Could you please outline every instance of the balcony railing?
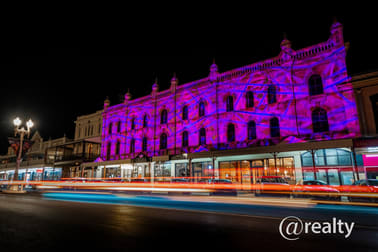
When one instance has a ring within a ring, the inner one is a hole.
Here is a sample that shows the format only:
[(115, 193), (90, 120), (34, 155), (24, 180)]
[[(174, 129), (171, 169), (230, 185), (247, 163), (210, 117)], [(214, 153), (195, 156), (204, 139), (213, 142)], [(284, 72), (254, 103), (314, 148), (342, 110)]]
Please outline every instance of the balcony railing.
[(73, 161), (77, 160), (88, 161), (92, 161), (99, 157), (99, 154), (87, 153), (84, 153), (80, 154), (74, 154), (68, 155), (56, 156), (55, 158), (55, 162), (64, 161)]

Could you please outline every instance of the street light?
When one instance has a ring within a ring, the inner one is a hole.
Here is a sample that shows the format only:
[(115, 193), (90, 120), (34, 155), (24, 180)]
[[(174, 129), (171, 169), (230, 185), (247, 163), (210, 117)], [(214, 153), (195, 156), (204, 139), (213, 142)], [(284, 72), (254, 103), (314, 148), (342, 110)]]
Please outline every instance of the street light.
[(16, 167), (14, 177), (13, 181), (14, 180), (18, 180), (18, 174), (21, 162), (23, 145), (24, 138), (25, 134), (26, 134), (29, 139), (31, 128), (32, 128), (34, 124), (30, 118), (26, 123), (26, 125), (27, 129), (26, 129), (23, 127), (20, 128), (22, 122), (19, 117), (18, 117), (13, 120), (14, 127), (15, 125), (15, 135), (16, 137), (18, 133), (20, 136), (20, 142), (17, 155)]

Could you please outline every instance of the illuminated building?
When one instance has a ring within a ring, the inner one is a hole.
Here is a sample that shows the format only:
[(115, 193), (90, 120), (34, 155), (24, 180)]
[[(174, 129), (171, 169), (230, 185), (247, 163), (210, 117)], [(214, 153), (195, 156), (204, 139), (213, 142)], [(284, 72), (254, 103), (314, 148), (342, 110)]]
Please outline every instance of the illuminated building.
[(159, 91), (158, 83), (153, 83), (151, 95), (134, 99), (127, 92), (124, 103), (111, 106), (108, 99), (104, 103), (101, 157), (96, 162), (84, 164), (82, 168), (97, 167), (96, 177), (150, 177), (154, 180), (160, 180), (172, 177), (184, 177), (188, 176), (196, 178), (207, 176), (229, 179), (236, 183), (253, 183), (263, 176), (274, 175), (284, 177), (292, 183), (304, 179), (321, 179), (331, 184), (349, 184), (356, 178), (355, 167), (358, 161), (352, 151), (354, 138), (360, 136), (360, 130), (354, 93), (346, 65), (346, 57), (347, 49), (344, 44), (342, 24), (335, 22), (331, 26), (329, 39), (324, 42), (298, 50), (291, 49), (291, 41), (285, 38), (280, 45), (281, 53), (276, 57), (221, 73), (214, 61), (210, 68), (209, 77), (179, 85), (177, 76), (172, 76), (170, 90)]

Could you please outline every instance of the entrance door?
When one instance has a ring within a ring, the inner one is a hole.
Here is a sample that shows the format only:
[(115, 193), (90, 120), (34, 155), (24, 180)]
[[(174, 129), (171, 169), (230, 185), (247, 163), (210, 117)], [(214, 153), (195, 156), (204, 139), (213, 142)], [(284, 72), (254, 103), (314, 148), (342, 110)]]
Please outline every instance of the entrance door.
[(250, 165), (250, 161), (241, 161), (241, 168), (240, 166), (241, 178), (242, 184), (250, 185), (251, 184), (252, 176), (252, 171)]
[(253, 160), (252, 162), (251, 160), (251, 164), (252, 174), (251, 181), (254, 185), (255, 184), (259, 177), (264, 176), (264, 160)]

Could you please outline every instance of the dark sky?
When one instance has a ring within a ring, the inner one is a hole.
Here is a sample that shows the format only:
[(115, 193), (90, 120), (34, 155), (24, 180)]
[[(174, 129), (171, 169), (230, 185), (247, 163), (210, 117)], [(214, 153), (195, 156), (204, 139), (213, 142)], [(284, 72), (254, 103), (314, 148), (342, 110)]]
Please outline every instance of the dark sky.
[[(33, 119), (38, 130), (44, 139), (62, 137), (65, 132), (68, 137), (73, 137), (74, 121), (77, 116), (93, 112), (102, 109), (104, 98), (109, 95), (112, 105), (119, 103), (119, 95), (123, 96), (129, 87), (134, 98), (149, 94), (156, 76), (161, 90), (168, 89), (172, 75), (175, 71), (181, 84), (208, 76), (210, 66), (214, 57), (220, 72), (222, 72), (276, 56), (280, 50), (279, 45), (285, 32), (294, 50), (327, 40), (334, 15), (305, 15), (301, 17), (291, 18), (268, 17), (264, 19), (251, 19), (241, 24), (233, 24), (229, 28), (215, 29), (209, 24), (203, 28), (207, 29), (206, 36), (193, 36), (192, 28), (190, 44), (184, 39), (164, 35), (157, 32), (151, 37), (144, 39), (143, 43), (136, 39), (136, 35), (123, 30), (128, 36), (128, 41), (117, 42), (111, 37), (87, 44), (70, 42), (68, 49), (66, 43), (57, 48), (56, 43), (39, 46), (32, 46), (25, 44), (15, 47), (2, 47), (0, 58), (0, 153), (5, 153), (7, 148), (7, 137), (13, 135), (12, 119), (18, 115), (21, 119)], [(371, 70), (378, 70), (378, 55), (375, 35), (377, 24), (373, 17), (369, 20), (362, 16), (350, 15), (338, 15), (337, 19), (344, 25), (344, 38), (351, 43), (347, 57), (348, 71), (350, 75)], [(215, 20), (213, 26), (221, 26)]]

